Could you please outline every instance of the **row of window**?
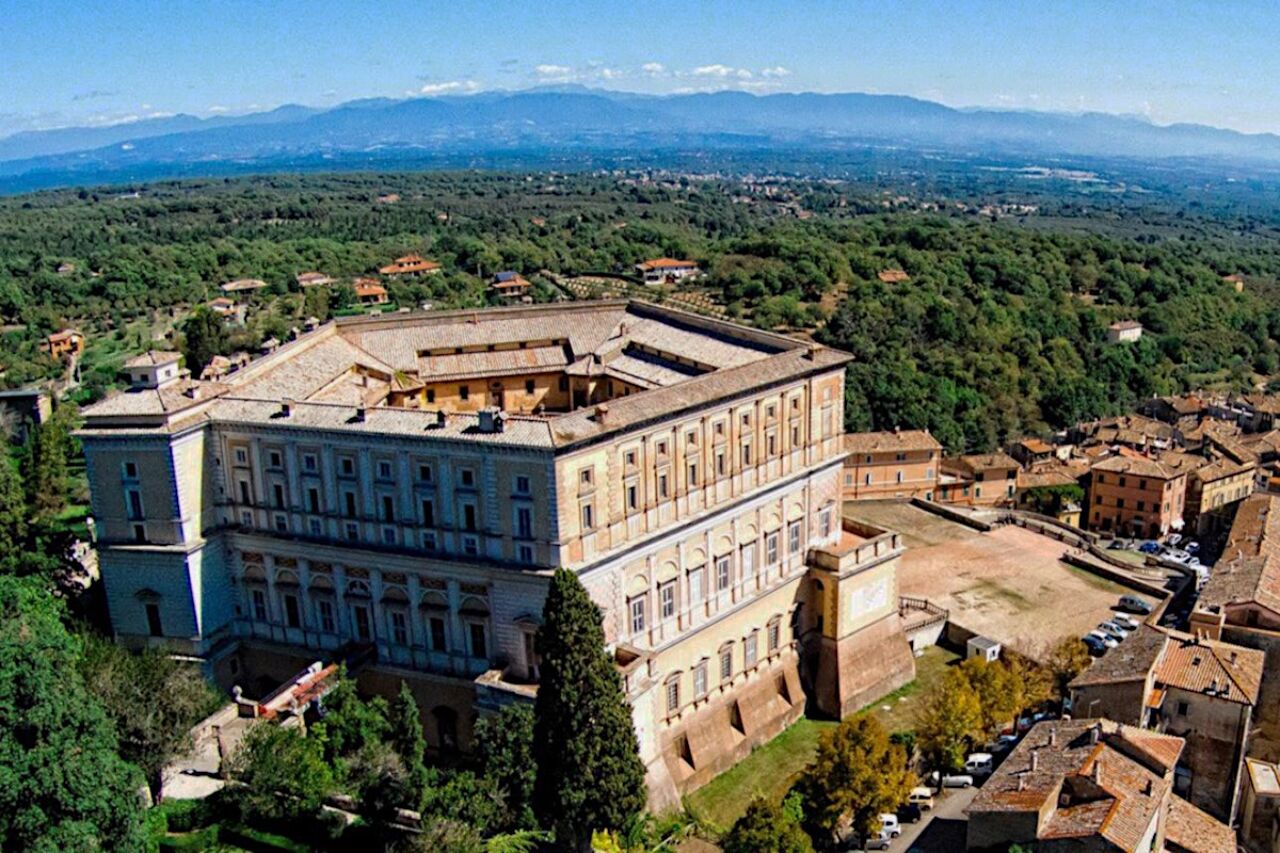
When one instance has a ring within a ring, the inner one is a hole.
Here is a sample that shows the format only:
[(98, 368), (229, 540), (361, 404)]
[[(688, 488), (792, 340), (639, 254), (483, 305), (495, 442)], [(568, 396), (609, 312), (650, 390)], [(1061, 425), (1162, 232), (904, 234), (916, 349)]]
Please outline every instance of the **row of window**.
[[(1160, 504), (1156, 502), (1149, 502), (1142, 500), (1136, 500), (1132, 508), (1137, 512), (1152, 511), (1160, 511)], [(1126, 508), (1126, 498), (1116, 498), (1114, 505), (1116, 509), (1122, 509)], [(1103, 505), (1103, 495), (1099, 494), (1095, 496), (1094, 504), (1099, 506)], [(1171, 508), (1170, 501), (1165, 501), (1163, 505), (1163, 512), (1168, 513)]]
[[(869, 486), (873, 485), (873, 473), (869, 472), (864, 474), (863, 481), (863, 486)], [(844, 477), (845, 484), (848, 488), (853, 486), (853, 474), (847, 471)], [(902, 484), (905, 480), (905, 473), (901, 470), (897, 470), (895, 480), (896, 484)], [(925, 471), (925, 480), (934, 480), (934, 469), (930, 468)]]
[[(681, 587), (681, 579), (672, 579), (657, 586), (657, 610), (655, 623), (660, 623), (676, 617), (682, 599), (687, 607), (693, 607), (705, 601), (707, 593), (706, 565), (701, 565), (686, 570)], [(646, 591), (628, 599), (629, 624), (632, 636), (643, 635), (650, 622), (650, 591)], [(713, 563), (714, 574), (710, 579), (714, 595), (730, 590), (734, 583), (732, 559), (727, 553), (716, 558)], [(739, 548), (738, 583), (745, 583), (755, 578), (757, 550), (756, 543), (749, 543)], [(778, 564), (781, 531), (774, 531), (765, 535), (765, 567), (772, 567)], [(787, 548), (789, 554), (796, 555), (801, 551), (803, 534), (803, 520), (790, 522), (787, 528)], [(830, 516), (820, 523), (825, 535), (829, 534)], [(827, 507), (822, 512), (831, 513)]]
[[(673, 715), (679, 712), (685, 701), (684, 687), (685, 673), (678, 672), (670, 674), (664, 683), (667, 715)], [(725, 686), (731, 682), (735, 674), (735, 654), (737, 643), (731, 640), (720, 647), (717, 654), (718, 685)], [(693, 702), (705, 698), (709, 692), (710, 660), (704, 658), (693, 667), (690, 677)], [(742, 639), (742, 671), (748, 671), (755, 667), (758, 661), (760, 638), (760, 629), (755, 629)], [(781, 615), (776, 615), (766, 624), (765, 633), (766, 654), (771, 655), (779, 650), (781, 642)]]

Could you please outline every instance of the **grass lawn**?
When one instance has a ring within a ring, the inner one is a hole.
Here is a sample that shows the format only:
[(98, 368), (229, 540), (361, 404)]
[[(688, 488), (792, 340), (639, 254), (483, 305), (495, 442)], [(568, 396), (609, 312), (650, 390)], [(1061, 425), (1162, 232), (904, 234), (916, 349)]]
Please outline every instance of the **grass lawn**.
[[(727, 830), (757, 794), (780, 800), (816, 751), (819, 734), (836, 726), (834, 722), (804, 717), (736, 765), (687, 797), (687, 807), (699, 818), (722, 830)], [(927, 649), (924, 655), (916, 660), (917, 679), (859, 711), (877, 716), (890, 732), (909, 729), (913, 726), (917, 702), (912, 700), (937, 681), (948, 666), (960, 659), (960, 653), (936, 645)]]
[[(1129, 588), (1071, 564), (1063, 563), (1067, 570), (1079, 577), (1091, 586), (1104, 591), (1116, 594), (1117, 596), (1126, 594), (1130, 592)], [(1135, 566), (1142, 567), (1142, 563), (1135, 560)], [(1110, 552), (1114, 553), (1132, 553), (1130, 552)]]

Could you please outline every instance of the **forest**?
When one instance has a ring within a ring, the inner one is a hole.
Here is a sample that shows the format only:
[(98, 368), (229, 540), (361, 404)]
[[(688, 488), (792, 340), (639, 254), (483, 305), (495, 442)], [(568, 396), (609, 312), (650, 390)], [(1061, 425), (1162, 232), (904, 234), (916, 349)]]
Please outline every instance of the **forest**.
[[(1239, 391), (1265, 385), (1280, 371), (1280, 241), (1268, 221), (1209, 217), (1169, 203), (1052, 192), (1044, 183), (1027, 195), (1014, 184), (966, 198), (834, 180), (633, 172), (585, 174), (466, 172), (248, 177), (48, 192), (0, 199), (0, 312), (5, 386), (12, 387), (56, 377), (63, 369), (37, 347), (47, 333), (72, 326), (87, 335), (76, 400), (89, 401), (111, 389), (123, 359), (150, 346), (178, 346), (183, 320), (229, 279), (258, 277), (270, 285), (250, 298), (249, 322), (229, 333), (227, 346), (249, 348), (312, 317), (350, 311), (350, 287), (298, 289), (295, 274), (319, 269), (341, 282), (372, 273), (396, 256), (415, 251), (442, 264), (445, 272), (422, 280), (384, 280), (395, 306), (472, 307), (491, 302), (487, 281), (497, 270), (514, 269), (535, 281), (538, 299), (566, 298), (558, 276), (626, 273), (641, 259), (660, 255), (695, 258), (707, 274), (690, 286), (740, 321), (808, 336), (856, 355), (848, 375), (847, 428), (928, 428), (952, 451), (985, 450), (1023, 434), (1044, 433), (1079, 420), (1124, 411), (1147, 396), (1203, 387)], [(1107, 325), (1129, 319), (1142, 322), (1146, 334), (1134, 344), (1107, 344)]]

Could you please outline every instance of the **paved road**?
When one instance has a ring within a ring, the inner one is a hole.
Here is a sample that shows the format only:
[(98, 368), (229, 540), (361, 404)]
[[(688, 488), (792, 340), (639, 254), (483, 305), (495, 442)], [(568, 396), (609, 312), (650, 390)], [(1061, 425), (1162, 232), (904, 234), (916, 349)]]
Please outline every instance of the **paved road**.
[(913, 853), (951, 853), (965, 848), (967, 820), (963, 813), (979, 791), (977, 787), (963, 789), (946, 789), (940, 798), (935, 798), (935, 805), (933, 809), (924, 813), (924, 818), (917, 824), (903, 824), (903, 834), (891, 843), (890, 849), (891, 853), (906, 851)]

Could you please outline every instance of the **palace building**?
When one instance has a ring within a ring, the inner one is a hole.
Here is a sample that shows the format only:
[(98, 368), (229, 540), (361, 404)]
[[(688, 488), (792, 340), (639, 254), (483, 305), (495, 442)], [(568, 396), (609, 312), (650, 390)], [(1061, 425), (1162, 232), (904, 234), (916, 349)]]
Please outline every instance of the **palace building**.
[(195, 381), (168, 356), (131, 367), (131, 388), (89, 407), (82, 430), (103, 578), (116, 637), (129, 646), (153, 645), (202, 659), (217, 682), (264, 693), (315, 660), (358, 660), (361, 687), (387, 693), (406, 680), (423, 709), (429, 745), (443, 751), (468, 748), (476, 716), (536, 695), (539, 660), (535, 643), (548, 577), (558, 565), (575, 571), (603, 612), (606, 639), (623, 675), (654, 806), (671, 805), (796, 720), (809, 700), (831, 716), (847, 714), (914, 677), (913, 661), (898, 618), (899, 535), (841, 520), (845, 354), (810, 343), (645, 303), (615, 301), (349, 318), (318, 327), (217, 381)]

